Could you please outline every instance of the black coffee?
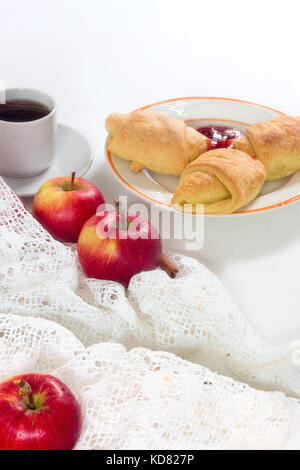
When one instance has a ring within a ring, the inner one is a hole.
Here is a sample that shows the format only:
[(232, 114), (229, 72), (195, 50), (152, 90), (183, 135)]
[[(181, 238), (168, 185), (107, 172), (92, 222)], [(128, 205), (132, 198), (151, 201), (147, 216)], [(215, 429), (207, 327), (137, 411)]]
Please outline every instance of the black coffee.
[(34, 121), (42, 118), (48, 115), (50, 111), (46, 106), (41, 103), (35, 101), (29, 100), (9, 100), (5, 103), (0, 105), (0, 120), (4, 121), (13, 122), (23, 122)]

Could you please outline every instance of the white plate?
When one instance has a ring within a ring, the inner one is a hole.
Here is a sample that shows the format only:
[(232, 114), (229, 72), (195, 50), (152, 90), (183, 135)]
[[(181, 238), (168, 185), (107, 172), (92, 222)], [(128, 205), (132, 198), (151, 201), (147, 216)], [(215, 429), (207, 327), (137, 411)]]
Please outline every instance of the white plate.
[(34, 177), (22, 178), (14, 178), (3, 176), (4, 180), (17, 195), (21, 197), (27, 197), (34, 196), (41, 185), (46, 181), (51, 178), (59, 176), (68, 176), (75, 170), (78, 177), (84, 175), (90, 167), (93, 160), (90, 146), (85, 137), (75, 130), (63, 124), (58, 124), (57, 133), (57, 137), (56, 154), (55, 159), (51, 166), (44, 172)]
[[(146, 106), (142, 108), (161, 113), (169, 117), (175, 117), (188, 121), (188, 125), (195, 127), (211, 124), (232, 126), (245, 131), (247, 126), (262, 121), (268, 121), (282, 114), (281, 112), (268, 107), (240, 100), (221, 98), (192, 97), (186, 98), (173, 99)], [(106, 148), (107, 157), (111, 169), (118, 181), (138, 197), (158, 205), (171, 208), (171, 202), (174, 191), (178, 184), (179, 177), (158, 174), (147, 170), (136, 174), (130, 170), (130, 162), (117, 157), (110, 153)], [(259, 196), (246, 207), (233, 214), (226, 215), (225, 217), (252, 214), (281, 207), (300, 199), (300, 171), (291, 176), (274, 182), (269, 182), (265, 184)], [(208, 217), (221, 217), (211, 215)]]

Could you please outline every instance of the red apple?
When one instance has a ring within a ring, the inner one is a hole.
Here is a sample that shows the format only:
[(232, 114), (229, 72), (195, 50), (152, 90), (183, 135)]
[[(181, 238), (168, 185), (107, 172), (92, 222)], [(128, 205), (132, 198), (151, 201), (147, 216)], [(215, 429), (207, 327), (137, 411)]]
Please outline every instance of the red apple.
[(56, 378), (49, 375), (32, 373), (13, 377), (0, 384), (0, 450), (72, 450), (79, 436), (81, 425), (81, 413), (79, 405), (69, 388)]
[(126, 214), (124, 223), (124, 227), (121, 227), (121, 219), (119, 214), (114, 211), (106, 211), (94, 216), (85, 223), (78, 239), (78, 256), (85, 273), (90, 277), (107, 280), (112, 280), (127, 286), (132, 276), (142, 271), (151, 270), (157, 268), (160, 263), (162, 255), (162, 244), (158, 231), (148, 222), (136, 216), (132, 215)]
[(61, 241), (77, 243), (79, 234), (84, 224), (92, 215), (96, 214), (98, 207), (105, 203), (103, 196), (99, 189), (91, 183), (81, 178), (69, 177), (58, 177), (49, 180), (41, 186), (36, 195), (33, 202), (33, 212), (36, 218), (53, 237)]

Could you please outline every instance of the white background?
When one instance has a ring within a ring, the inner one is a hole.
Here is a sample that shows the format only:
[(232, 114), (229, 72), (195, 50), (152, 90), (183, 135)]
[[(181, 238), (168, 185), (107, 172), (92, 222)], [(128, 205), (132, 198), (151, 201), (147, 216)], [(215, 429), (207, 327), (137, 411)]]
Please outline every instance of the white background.
[[(104, 164), (105, 118), (111, 111), (128, 112), (143, 105), (169, 98), (188, 96), (220, 96), (244, 99), (273, 107), (290, 114), (300, 114), (300, 19), (296, 1), (170, 0), (0, 0), (0, 77), (9, 87), (20, 86), (37, 88), (48, 92), (56, 99), (60, 121), (78, 129), (89, 138), (97, 159), (87, 177), (97, 183), (108, 199), (118, 195), (119, 187), (107, 175)], [(198, 257), (219, 276), (244, 314), (248, 316), (263, 336), (274, 343), (300, 338), (300, 240), (300, 202), (272, 213), (240, 218), (234, 222), (222, 221), (207, 223), (204, 249)]]

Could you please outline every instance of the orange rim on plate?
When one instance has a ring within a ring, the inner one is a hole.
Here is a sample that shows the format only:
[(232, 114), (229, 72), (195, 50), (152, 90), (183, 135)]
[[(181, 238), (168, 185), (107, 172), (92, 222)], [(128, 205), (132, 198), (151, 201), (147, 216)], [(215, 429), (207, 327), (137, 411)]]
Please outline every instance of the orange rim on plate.
[[(282, 115), (286, 114), (273, 108), (248, 101), (236, 99), (216, 97), (199, 97), (190, 97), (176, 98), (160, 101), (137, 109), (140, 110), (145, 110), (157, 105), (181, 100), (200, 99), (233, 101), (242, 103), (249, 104), (273, 111)], [(137, 194), (157, 204), (173, 209), (172, 205), (156, 200), (141, 192), (129, 184), (120, 174), (114, 164), (111, 153), (106, 145), (108, 161), (112, 169), (115, 174), (123, 183), (126, 186), (132, 191)], [(236, 212), (233, 214), (243, 214), (260, 212), (272, 209), (286, 205), (296, 201), (300, 199), (300, 194), (299, 194), (284, 201), (261, 208)], [(201, 118), (204, 120), (219, 120), (225, 122), (234, 122), (245, 125), (249, 125), (249, 124), (242, 122), (232, 120), (207, 118)], [(201, 119), (192, 119), (187, 121), (192, 121), (201, 120)], [(294, 176), (292, 174), (291, 178)]]

